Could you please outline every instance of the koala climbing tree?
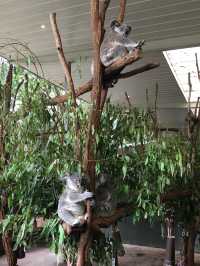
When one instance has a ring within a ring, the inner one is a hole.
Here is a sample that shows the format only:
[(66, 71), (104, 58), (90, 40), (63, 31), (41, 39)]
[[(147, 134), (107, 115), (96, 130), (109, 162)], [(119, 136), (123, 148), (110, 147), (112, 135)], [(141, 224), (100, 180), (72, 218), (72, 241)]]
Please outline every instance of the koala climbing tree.
[[(76, 113), (76, 98), (91, 90), (92, 106), (89, 117), (86, 142), (82, 155), (83, 160), (82, 167), (84, 173), (89, 179), (89, 189), (95, 196), (97, 187), (96, 162), (97, 158), (96, 149), (96, 140), (95, 135), (97, 131), (101, 126), (100, 121), (101, 115), (107, 95), (108, 90), (115, 80), (127, 78), (159, 66), (160, 64), (150, 63), (141, 67), (128, 72), (120, 73), (127, 66), (132, 64), (143, 56), (141, 49), (144, 41), (136, 43), (127, 38), (131, 28), (124, 24), (126, 0), (120, 0), (120, 11), (117, 20), (111, 24), (114, 34), (112, 43), (118, 44), (108, 51), (104, 47), (106, 40), (104, 42), (104, 35), (105, 31), (104, 26), (106, 12), (110, 4), (110, 0), (90, 0), (91, 12), (91, 30), (92, 34), (93, 62), (93, 76), (91, 80), (76, 89), (73, 80), (70, 69), (70, 65), (65, 56), (59, 31), (56, 20), (56, 13), (50, 14), (50, 21), (60, 62), (63, 68), (72, 95), (74, 106), (74, 110)], [(87, 220), (85, 232), (81, 232), (78, 248), (76, 265), (79, 266), (91, 265), (89, 261), (89, 250), (95, 234), (100, 232), (100, 229), (116, 225), (117, 221), (121, 218), (131, 214), (133, 208), (133, 204), (125, 204), (115, 207), (111, 214), (107, 214), (104, 216), (99, 216), (92, 212), (91, 202), (87, 200), (86, 205)], [(63, 194), (60, 199), (59, 206), (63, 211), (58, 211), (62, 220), (66, 221), (68, 225), (74, 225), (79, 220), (69, 219), (68, 210), (64, 209), (64, 204), (69, 203), (64, 200), (65, 195)], [(51, 99), (51, 104), (60, 104), (67, 100), (68, 94)], [(77, 137), (77, 144), (78, 146), (79, 127), (78, 116), (77, 116), (75, 137)], [(81, 200), (89, 198), (93, 195), (85, 192), (81, 195)], [(115, 35), (119, 39), (115, 41)], [(83, 213), (81, 210), (80, 216), (82, 217)], [(70, 180), (67, 179), (68, 187)], [(80, 152), (80, 148), (75, 150)], [(67, 191), (63, 193), (69, 193)]]
[(64, 221), (67, 225), (67, 230), (69, 234), (71, 231), (71, 227), (84, 225), (87, 220), (87, 213), (85, 213), (85, 201), (91, 199), (92, 199), (93, 195), (94, 194), (88, 191), (82, 191), (81, 181), (81, 177), (77, 174), (75, 175), (67, 175), (62, 178), (62, 180), (66, 182), (65, 189), (61, 196), (60, 197), (58, 205), (58, 215), (62, 221)]

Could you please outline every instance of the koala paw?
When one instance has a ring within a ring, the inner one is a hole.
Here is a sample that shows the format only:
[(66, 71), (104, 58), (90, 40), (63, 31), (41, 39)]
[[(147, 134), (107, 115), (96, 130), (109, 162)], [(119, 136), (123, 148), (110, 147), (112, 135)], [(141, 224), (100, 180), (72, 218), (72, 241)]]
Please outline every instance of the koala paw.
[(83, 217), (79, 219), (79, 223), (80, 225), (84, 225), (86, 220), (85, 217)]
[(86, 191), (84, 192), (85, 198), (85, 199), (92, 198), (93, 197), (93, 193), (88, 191)]
[(86, 213), (84, 217), (85, 221), (87, 220), (89, 216), (88, 217), (88, 213)]

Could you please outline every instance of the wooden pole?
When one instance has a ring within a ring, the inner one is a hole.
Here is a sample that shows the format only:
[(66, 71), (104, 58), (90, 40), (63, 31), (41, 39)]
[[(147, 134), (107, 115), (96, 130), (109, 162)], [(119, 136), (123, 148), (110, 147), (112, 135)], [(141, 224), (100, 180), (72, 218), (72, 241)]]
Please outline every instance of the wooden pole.
[(166, 251), (166, 258), (165, 256), (164, 266), (175, 266), (175, 230), (174, 219), (174, 215), (171, 210), (169, 211), (168, 211), (166, 219), (165, 218), (167, 233)]

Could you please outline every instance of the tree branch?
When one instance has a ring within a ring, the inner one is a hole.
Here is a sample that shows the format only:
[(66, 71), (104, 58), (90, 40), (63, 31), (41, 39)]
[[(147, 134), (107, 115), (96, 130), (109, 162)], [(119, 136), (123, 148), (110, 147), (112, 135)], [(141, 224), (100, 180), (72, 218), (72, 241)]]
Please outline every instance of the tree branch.
[(140, 49), (135, 49), (134, 51), (124, 56), (116, 61), (111, 65), (105, 69), (105, 75), (109, 75), (121, 72), (125, 67), (137, 61), (142, 58)]
[(10, 63), (6, 79), (6, 81), (3, 87), (4, 89), (4, 108), (5, 114), (8, 114), (10, 112), (11, 100), (12, 81), (13, 77), (13, 65), (11, 64)]
[[(103, 82), (110, 82), (113, 77), (116, 78), (117, 79), (123, 79), (128, 78), (141, 73), (148, 71), (157, 67), (159, 67), (159, 64), (157, 63), (149, 63), (141, 67), (139, 67), (129, 72), (118, 74), (119, 75), (115, 74), (116, 75), (112, 76), (112, 72), (111, 74), (106, 74), (107, 72), (107, 70), (105, 70), (105, 73)], [(92, 90), (92, 79), (87, 82), (79, 87), (76, 91), (76, 97), (78, 97)], [(66, 101), (68, 96), (66, 95), (63, 95), (59, 96), (54, 97), (56, 98), (51, 99), (50, 104), (54, 105), (65, 102)]]
[(76, 96), (73, 79), (72, 78), (70, 70), (70, 65), (67, 60), (64, 54), (64, 49), (63, 51), (62, 43), (59, 31), (57, 24), (56, 17), (56, 13), (52, 13), (51, 15), (50, 13), (50, 22), (52, 29), (58, 54), (59, 59), (61, 64), (63, 67), (64, 72), (68, 85), (70, 88), (74, 102), (74, 106), (76, 107), (77, 105), (76, 100)]
[(99, 12), (99, 1), (95, 0), (91, 0), (91, 16), (92, 34), (93, 56), (94, 73), (93, 74), (93, 87), (92, 89), (94, 93), (94, 97), (93, 101), (95, 104), (97, 109), (99, 110), (100, 106), (101, 95), (102, 83), (102, 66), (100, 56), (100, 49), (102, 38), (102, 23), (101, 18)]
[(196, 68), (199, 81), (200, 79), (200, 72), (198, 60), (198, 56), (196, 52), (195, 54), (196, 64)]
[(102, 25), (104, 25), (105, 17), (106, 12), (108, 7), (110, 3), (110, 0), (103, 0), (105, 1), (101, 1), (100, 4), (100, 15), (102, 23)]
[[(99, 228), (104, 228), (108, 227), (116, 222), (120, 219), (124, 218), (131, 215), (135, 207), (137, 207), (134, 202), (130, 203), (126, 203), (117, 208), (116, 209), (113, 213), (112, 215), (103, 217), (104, 216), (98, 217), (94, 217), (92, 223), (92, 227), (96, 228), (101, 227)], [(160, 199), (161, 203), (164, 203), (168, 201), (174, 200), (178, 200), (192, 196), (192, 191), (169, 191), (171, 192), (167, 192), (160, 195)]]
[[(110, 66), (105, 69), (105, 71), (104, 76), (107, 81), (110, 78), (108, 77), (112, 78), (112, 75), (119, 73), (124, 67), (131, 64), (132, 63), (138, 61), (141, 57), (140, 52), (138, 49), (133, 52), (129, 54), (118, 60)], [(76, 97), (77, 97), (87, 92), (91, 91), (93, 82), (93, 78), (86, 83), (79, 87), (76, 91)], [(67, 99), (67, 95), (62, 95), (64, 96), (57, 96), (50, 101), (50, 104), (57, 104), (65, 102)]]
[(131, 108), (131, 103), (128, 95), (126, 91), (125, 93), (125, 97), (129, 107), (130, 110)]
[(141, 73), (151, 70), (160, 66), (160, 64), (158, 63), (149, 63), (145, 65), (137, 68), (137, 69), (132, 70), (128, 72), (122, 73), (120, 73), (118, 77), (119, 79), (123, 79), (131, 77), (140, 73)]
[(16, 91), (13, 102), (12, 110), (14, 111), (15, 107), (16, 99), (19, 91), (24, 82), (24, 80), (22, 80), (18, 85), (16, 89)]
[(98, 228), (99, 227), (104, 228), (108, 227), (113, 224), (117, 222), (120, 219), (128, 216), (132, 214), (134, 207), (135, 209), (135, 204), (133, 203), (129, 203), (125, 204), (121, 207), (116, 208), (112, 215), (108, 216), (94, 217), (93, 222), (92, 220), (92, 225), (94, 228)]
[(120, 12), (118, 16), (117, 20), (120, 24), (123, 23), (125, 15), (126, 5), (126, 0), (120, 0)]

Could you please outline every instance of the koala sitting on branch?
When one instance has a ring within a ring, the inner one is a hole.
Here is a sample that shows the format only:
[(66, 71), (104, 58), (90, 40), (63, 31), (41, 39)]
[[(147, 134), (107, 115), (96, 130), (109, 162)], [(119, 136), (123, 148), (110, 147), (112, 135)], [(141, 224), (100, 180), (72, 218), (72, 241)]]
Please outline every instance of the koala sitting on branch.
[(107, 37), (103, 40), (100, 50), (100, 56), (102, 64), (106, 67), (110, 66), (113, 63), (124, 56), (128, 53), (130, 53), (137, 48), (140, 49), (144, 43), (144, 40), (142, 41), (137, 42), (137, 43), (129, 39), (128, 37), (131, 31), (131, 27), (124, 23), (120, 24), (117, 20), (113, 20), (115, 21), (112, 21), (110, 27), (111, 27), (111, 31), (109, 32)]
[(67, 224), (68, 228), (66, 228), (68, 234), (71, 233), (71, 227), (78, 226), (82, 226), (86, 221), (88, 217), (88, 216), (86, 212), (86, 207), (85, 200), (91, 199), (93, 197), (93, 193), (88, 191), (83, 191), (81, 184), (81, 176), (77, 174), (75, 175), (66, 175), (61, 179), (66, 182), (64, 191), (63, 192), (60, 197), (58, 205), (58, 214), (59, 218)]

